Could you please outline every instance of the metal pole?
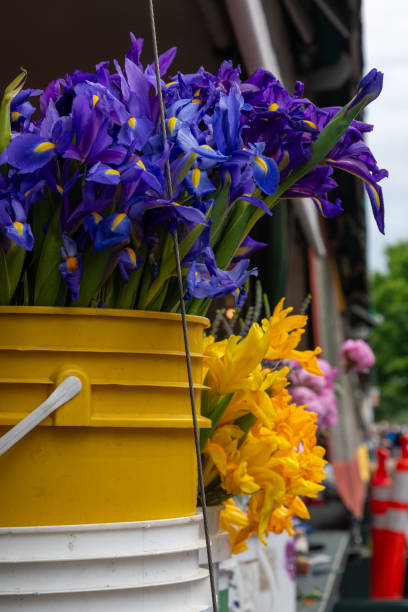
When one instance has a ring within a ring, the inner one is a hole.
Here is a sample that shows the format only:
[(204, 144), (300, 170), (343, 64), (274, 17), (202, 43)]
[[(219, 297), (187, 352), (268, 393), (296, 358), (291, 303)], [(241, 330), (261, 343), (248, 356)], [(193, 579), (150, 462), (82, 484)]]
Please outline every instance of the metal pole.
[[(184, 298), (184, 292), (180, 258), (177, 232), (175, 229), (172, 233), (177, 270), (178, 285), (179, 291), (183, 332), (189, 385), (190, 397), (195, 443), (196, 456), (197, 460), (199, 486), (202, 503), (203, 517), (210, 581), (213, 612), (218, 612), (214, 575), (214, 569), (212, 559), (206, 500), (200, 448), (199, 433), (195, 404), (194, 387), (192, 373), (191, 363)], [(157, 87), (160, 109), (160, 117), (163, 142), (164, 147), (166, 144), (166, 131), (165, 114), (161, 86), (156, 33), (153, 0), (149, 0), (150, 17), (156, 75)], [(169, 159), (166, 163), (166, 176), (169, 195), (170, 200), (173, 196), (173, 191)]]

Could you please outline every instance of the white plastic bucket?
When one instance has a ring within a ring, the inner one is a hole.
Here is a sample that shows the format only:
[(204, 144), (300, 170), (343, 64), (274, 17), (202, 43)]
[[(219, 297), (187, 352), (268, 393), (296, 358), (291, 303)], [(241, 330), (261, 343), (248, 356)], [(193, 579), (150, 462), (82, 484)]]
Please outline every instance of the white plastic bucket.
[(199, 514), (189, 517), (151, 521), (86, 525), (40, 527), (0, 528), (0, 611), (51, 612), (113, 612), (203, 612), (208, 610), (211, 601), (208, 571), (199, 567), (199, 550), (203, 544), (198, 531), (203, 517)]
[[(208, 524), (210, 536), (212, 557), (214, 572), (214, 576), (216, 592), (218, 593), (220, 589), (220, 564), (226, 560), (231, 558), (231, 551), (229, 534), (220, 529), (220, 513), (225, 506), (221, 505), (207, 507)], [(199, 553), (199, 561), (200, 567), (208, 568), (208, 560), (205, 542), (204, 526), (202, 521), (200, 525), (200, 538), (203, 543)]]

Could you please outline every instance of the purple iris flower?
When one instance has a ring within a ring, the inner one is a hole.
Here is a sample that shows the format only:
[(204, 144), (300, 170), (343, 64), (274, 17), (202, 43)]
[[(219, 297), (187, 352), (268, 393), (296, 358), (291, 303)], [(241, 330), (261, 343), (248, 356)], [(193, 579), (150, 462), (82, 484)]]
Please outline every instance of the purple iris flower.
[(186, 277), (187, 289), (186, 299), (197, 298), (213, 298), (226, 295), (233, 294), (238, 307), (244, 302), (246, 294), (242, 287), (250, 275), (257, 275), (257, 269), (247, 270), (249, 259), (244, 259), (239, 262), (229, 271), (220, 270), (217, 266), (212, 250), (208, 247), (203, 254), (204, 263), (193, 262), (190, 267)]
[(337, 187), (337, 183), (331, 178), (332, 168), (328, 166), (318, 166), (293, 185), (283, 194), (282, 198), (290, 198), (307, 197), (312, 199), (319, 212), (325, 217), (328, 218), (335, 216), (343, 211), (340, 200), (337, 197), (333, 203), (328, 200), (327, 192)]
[(98, 214), (104, 211), (107, 207), (113, 203), (113, 198), (116, 188), (116, 186), (105, 185), (101, 186), (94, 182), (90, 181), (84, 183), (82, 190), (80, 201), (72, 211), (68, 217), (65, 226), (66, 232), (72, 232), (90, 213), (94, 213)]
[(121, 178), (120, 173), (117, 169), (112, 168), (109, 166), (98, 161), (94, 166), (91, 167), (87, 175), (86, 181), (92, 181), (109, 185), (116, 185), (120, 182)]
[(30, 226), (26, 220), (26, 214), (23, 207), (20, 202), (13, 198), (12, 197), (11, 201), (3, 200), (0, 201), (0, 229), (2, 225), (4, 233), (9, 239), (28, 251), (32, 250), (34, 245), (34, 238)]
[(37, 172), (28, 174), (20, 174), (13, 170), (8, 173), (9, 184), (8, 189), (3, 193), (11, 193), (19, 202), (23, 203), (24, 211), (28, 214), (32, 204), (38, 201), (43, 196), (46, 184), (46, 182), (42, 176), (41, 172)]
[(188, 154), (195, 153), (201, 160), (207, 168), (214, 166), (217, 162), (226, 161), (230, 158), (229, 157), (214, 149), (206, 143), (200, 144), (192, 133), (190, 128), (186, 126), (181, 128), (178, 133), (177, 138), (178, 144), (183, 151)]
[(98, 104), (93, 104), (85, 94), (79, 94), (73, 99), (72, 110), (72, 116), (75, 139), (75, 144), (71, 144), (66, 150), (63, 155), (64, 157), (77, 160), (81, 163), (85, 163), (91, 165), (99, 161), (104, 163), (120, 164), (126, 158), (126, 150), (120, 145), (113, 146), (113, 140), (108, 131), (109, 121), (102, 111), (98, 109)]
[(244, 104), (243, 97), (235, 87), (231, 87), (228, 95), (221, 94), (220, 99), (215, 108), (212, 119), (213, 136), (216, 144), (219, 151), (225, 155), (229, 155), (242, 148), (242, 141), (240, 137), (240, 128), (241, 110)]
[(72, 121), (70, 117), (60, 117), (51, 99), (46, 114), (41, 124), (39, 133), (25, 133), (17, 135), (9, 144), (7, 149), (8, 159), (9, 163), (20, 170), (21, 172), (28, 173), (35, 171), (43, 167), (57, 154), (61, 155), (65, 153), (73, 135)]
[(184, 181), (186, 187), (189, 193), (194, 196), (200, 198), (216, 190), (216, 188), (209, 178), (207, 173), (205, 170), (201, 170), (197, 167), (195, 167), (190, 171), (189, 171)]
[(70, 290), (73, 301), (77, 301), (79, 296), (80, 282), (82, 271), (82, 257), (78, 252), (76, 242), (63, 233), (62, 238), (63, 245), (61, 248), (61, 256), (64, 261), (59, 266), (59, 270), (62, 277)]
[(264, 243), (253, 240), (250, 236), (246, 236), (239, 247), (232, 262), (233, 267), (239, 260), (245, 259), (249, 260), (249, 259), (254, 253), (263, 248), (265, 248), (269, 245), (266, 243)]
[[(146, 185), (159, 194), (163, 193), (165, 181), (163, 172), (159, 165), (152, 162), (146, 158), (142, 158), (137, 155), (131, 155), (124, 165), (117, 168), (120, 173), (121, 181), (124, 183), (134, 183), (139, 181), (139, 179)], [(146, 190), (145, 185), (142, 189)]]
[(359, 84), (356, 96), (352, 100), (349, 105), (346, 112), (348, 112), (357, 105), (364, 101), (364, 107), (379, 96), (382, 90), (383, 82), (383, 73), (380, 72), (373, 68), (369, 73), (362, 78)]
[(118, 143), (134, 150), (142, 151), (154, 130), (154, 123), (145, 117), (137, 117), (129, 112), (127, 117), (120, 130), (118, 136)]
[(256, 183), (266, 194), (271, 195), (276, 192), (279, 182), (279, 171), (276, 162), (272, 158), (262, 155), (265, 146), (263, 142), (255, 145), (249, 145), (249, 148), (252, 154), (252, 158), (250, 162), (253, 170), (253, 176)]
[(159, 226), (169, 221), (171, 231), (177, 228), (179, 224), (189, 227), (193, 227), (199, 224), (206, 226), (207, 222), (203, 212), (197, 207), (192, 204), (184, 205), (179, 203), (174, 199), (168, 200), (156, 199), (146, 204), (145, 209), (149, 214), (147, 222), (153, 226)]
[(97, 223), (96, 228), (94, 246), (95, 252), (106, 248), (129, 240), (130, 236), (131, 222), (129, 217), (124, 213), (112, 213)]
[(90, 212), (85, 218), (83, 224), (84, 229), (90, 236), (93, 241), (95, 241), (97, 229), (98, 225), (102, 222), (104, 218), (97, 212)]
[(12, 100), (10, 106), (11, 120), (14, 131), (15, 130), (21, 131), (29, 121), (32, 115), (35, 111), (35, 107), (28, 101), (30, 97), (39, 95), (42, 90), (24, 89), (19, 92)]
[(118, 259), (118, 266), (122, 277), (125, 282), (129, 282), (130, 275), (133, 271), (138, 269), (142, 265), (143, 261), (141, 257), (136, 255), (133, 249), (129, 247), (127, 247), (120, 252)]
[(131, 47), (126, 56), (137, 65), (140, 65), (140, 56), (142, 52), (143, 46), (143, 42), (144, 42), (142, 38), (136, 38), (134, 34), (130, 31)]

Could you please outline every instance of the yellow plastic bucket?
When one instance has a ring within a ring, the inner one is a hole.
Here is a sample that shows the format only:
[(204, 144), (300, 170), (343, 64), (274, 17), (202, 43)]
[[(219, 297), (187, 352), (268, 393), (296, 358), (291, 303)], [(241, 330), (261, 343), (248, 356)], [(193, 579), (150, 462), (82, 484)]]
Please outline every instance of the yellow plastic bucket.
[[(183, 338), (180, 315), (164, 313), (125, 310), (0, 306), (0, 436), (45, 400), (57, 384), (71, 374), (81, 379), (83, 389), (77, 396), (59, 409), (0, 458), (0, 526), (34, 526), (150, 520), (194, 515), (196, 506), (196, 461)], [(203, 332), (209, 321), (203, 317), (187, 316), (197, 411), (199, 415), (202, 386), (202, 352)], [(198, 416), (199, 426), (209, 425), (208, 420)]]

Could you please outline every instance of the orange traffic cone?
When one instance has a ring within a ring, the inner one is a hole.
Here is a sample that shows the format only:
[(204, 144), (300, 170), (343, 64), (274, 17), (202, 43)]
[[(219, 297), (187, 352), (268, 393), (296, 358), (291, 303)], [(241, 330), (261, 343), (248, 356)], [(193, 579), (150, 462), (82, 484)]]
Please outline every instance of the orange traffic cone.
[(371, 496), (369, 505), (371, 516), (371, 533), (372, 553), (370, 566), (371, 586), (371, 597), (374, 599), (381, 598), (385, 587), (382, 583), (384, 546), (387, 540), (386, 523), (386, 514), (390, 497), (392, 481), (387, 473), (386, 466), (386, 460), (390, 453), (386, 448), (377, 448), (377, 454), (378, 462), (376, 472), (371, 481)]
[[(390, 495), (385, 514), (385, 523), (384, 528), (377, 528), (375, 538), (375, 559), (372, 568), (372, 575), (371, 594), (373, 599), (399, 599), (403, 597), (406, 562), (406, 535), (408, 524), (408, 435), (403, 435), (401, 439), (402, 453), (397, 463), (393, 479)], [(379, 519), (382, 523), (384, 519)]]

